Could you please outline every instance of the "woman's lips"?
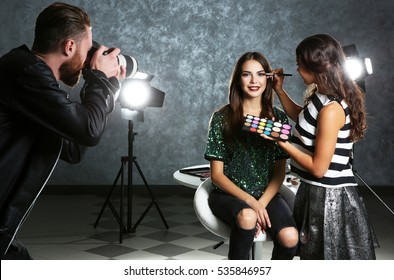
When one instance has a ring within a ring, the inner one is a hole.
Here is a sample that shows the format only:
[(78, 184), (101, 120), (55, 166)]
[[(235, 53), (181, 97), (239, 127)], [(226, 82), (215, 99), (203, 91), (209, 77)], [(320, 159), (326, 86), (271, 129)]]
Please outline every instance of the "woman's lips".
[(258, 91), (260, 87), (258, 86), (249, 86), (249, 88), (248, 86), (249, 90), (254, 91)]

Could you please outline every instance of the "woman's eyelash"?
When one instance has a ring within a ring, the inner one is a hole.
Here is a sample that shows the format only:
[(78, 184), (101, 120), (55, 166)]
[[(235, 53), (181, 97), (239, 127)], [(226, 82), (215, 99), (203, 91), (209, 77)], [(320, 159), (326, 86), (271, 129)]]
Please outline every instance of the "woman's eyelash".
[[(262, 73), (257, 73), (257, 75), (262, 76), (264, 76), (268, 74), (264, 72), (260, 72)], [(242, 73), (242, 76), (246, 76), (244, 77), (249, 76), (252, 74), (250, 73)]]

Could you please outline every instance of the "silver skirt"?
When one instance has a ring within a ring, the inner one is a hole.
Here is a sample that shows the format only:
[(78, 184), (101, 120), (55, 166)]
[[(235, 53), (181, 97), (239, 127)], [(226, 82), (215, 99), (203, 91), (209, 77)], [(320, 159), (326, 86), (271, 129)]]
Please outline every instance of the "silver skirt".
[(298, 189), (295, 200), (294, 211), (294, 217), (300, 232), (300, 242), (299, 251), (300, 259), (304, 259), (315, 260), (319, 259), (336, 260), (357, 260), (376, 259), (374, 248), (379, 246), (371, 225), (369, 222), (365, 205), (356, 187), (352, 186), (337, 188), (326, 188), (310, 185), (303, 182)]

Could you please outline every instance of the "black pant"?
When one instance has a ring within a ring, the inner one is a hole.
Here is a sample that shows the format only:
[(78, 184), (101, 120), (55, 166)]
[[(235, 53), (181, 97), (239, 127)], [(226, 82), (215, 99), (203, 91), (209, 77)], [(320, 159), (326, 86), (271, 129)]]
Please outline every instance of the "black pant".
[[(230, 245), (228, 257), (230, 259), (249, 259), (249, 252), (253, 244), (256, 229), (247, 230), (240, 228), (237, 222), (237, 215), (245, 208), (251, 208), (247, 203), (226, 193), (218, 192), (212, 192), (209, 197), (209, 205), (213, 213), (225, 222), (231, 226), (230, 241)], [(297, 247), (289, 248), (283, 247), (278, 241), (277, 236), (280, 230), (287, 227), (292, 227), (297, 228), (292, 216), (292, 213), (283, 196), (278, 192), (266, 207), (271, 223), (271, 228), (265, 229), (273, 240), (274, 246), (272, 254), (272, 259), (292, 260), (296, 253)]]

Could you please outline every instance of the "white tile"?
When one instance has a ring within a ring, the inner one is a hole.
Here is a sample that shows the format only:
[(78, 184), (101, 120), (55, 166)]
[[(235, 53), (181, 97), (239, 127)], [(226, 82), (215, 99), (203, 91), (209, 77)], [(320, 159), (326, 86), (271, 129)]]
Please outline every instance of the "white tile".
[(221, 260), (228, 259), (225, 257), (220, 255), (214, 254), (207, 252), (195, 250), (196, 251), (192, 251), (178, 255), (174, 256), (173, 259), (182, 260)]
[(135, 237), (124, 239), (122, 245), (128, 247), (135, 249), (141, 250), (156, 246), (163, 244), (165, 243), (160, 241), (159, 241), (148, 238), (136, 236)]
[(165, 256), (159, 255), (144, 251), (136, 251), (134, 252), (133, 252), (121, 255), (114, 258), (114, 259), (121, 260), (164, 260), (168, 258)]
[(170, 228), (169, 231), (174, 232), (175, 232), (187, 235), (196, 235), (202, 233), (206, 231), (206, 229), (202, 227), (190, 225), (180, 225), (182, 226), (178, 226)]
[(213, 246), (217, 244), (217, 242), (215, 241), (204, 239), (196, 237), (190, 236), (191, 237), (187, 237), (176, 240), (169, 242), (169, 243), (193, 249), (199, 249), (204, 248), (209, 246)]

